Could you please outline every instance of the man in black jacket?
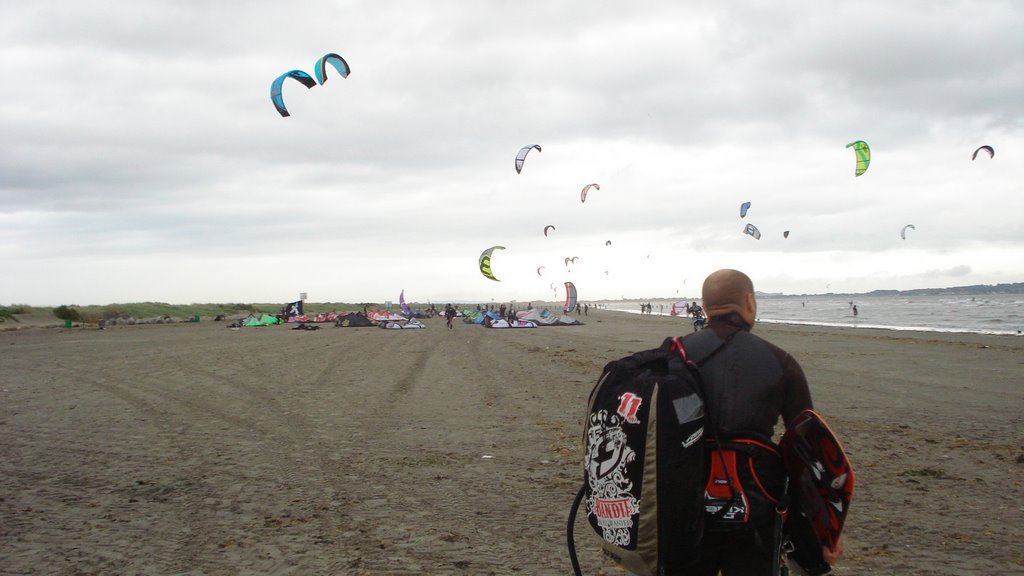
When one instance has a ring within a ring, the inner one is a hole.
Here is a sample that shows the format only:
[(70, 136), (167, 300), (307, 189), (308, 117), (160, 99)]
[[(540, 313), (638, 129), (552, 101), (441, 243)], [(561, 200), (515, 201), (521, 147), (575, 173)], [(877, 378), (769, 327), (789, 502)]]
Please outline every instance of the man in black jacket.
[[(701, 368), (712, 431), (722, 437), (758, 438), (770, 440), (779, 417), (787, 424), (803, 410), (813, 408), (806, 378), (798, 362), (785, 351), (750, 332), (756, 318), (757, 306), (752, 282), (746, 274), (735, 270), (724, 269), (711, 274), (704, 282), (702, 296), (708, 320), (707, 329), (685, 336), (683, 343), (689, 357), (697, 360), (712, 355)], [(773, 529), (774, 513), (765, 517), (751, 517), (748, 524), (740, 529), (716, 529), (716, 518), (712, 515), (707, 520), (700, 564), (693, 574), (704, 576), (766, 576), (770, 574), (777, 543)], [(780, 468), (773, 471), (777, 478), (762, 478), (766, 485), (782, 485), (784, 471)], [(823, 550), (826, 561), (833, 564), (842, 552), (841, 541), (837, 550)], [(720, 344), (728, 339), (729, 343), (713, 354)]]

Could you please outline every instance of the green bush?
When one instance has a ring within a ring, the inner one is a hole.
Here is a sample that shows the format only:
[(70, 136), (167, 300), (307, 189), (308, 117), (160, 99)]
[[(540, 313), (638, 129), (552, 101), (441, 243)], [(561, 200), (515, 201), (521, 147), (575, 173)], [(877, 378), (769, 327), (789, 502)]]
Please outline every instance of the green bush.
[(62, 320), (81, 321), (80, 313), (75, 308), (69, 307), (66, 305), (62, 305), (53, 309), (53, 315)]

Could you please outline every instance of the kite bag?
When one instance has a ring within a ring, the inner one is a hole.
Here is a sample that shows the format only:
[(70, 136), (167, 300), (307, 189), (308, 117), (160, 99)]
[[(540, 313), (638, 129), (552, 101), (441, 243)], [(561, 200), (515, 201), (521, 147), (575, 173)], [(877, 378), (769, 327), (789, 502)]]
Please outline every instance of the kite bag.
[(705, 483), (709, 474), (704, 438), (706, 418), (701, 378), (697, 365), (689, 360), (680, 340), (669, 337), (659, 348), (639, 352), (608, 364), (591, 393), (585, 428), (584, 481), (570, 514), (568, 530), (569, 550), (575, 572), (580, 573), (571, 534), (577, 508), (583, 502), (590, 527), (601, 537), (604, 553), (633, 573), (643, 576), (674, 573), (697, 560), (703, 531)]

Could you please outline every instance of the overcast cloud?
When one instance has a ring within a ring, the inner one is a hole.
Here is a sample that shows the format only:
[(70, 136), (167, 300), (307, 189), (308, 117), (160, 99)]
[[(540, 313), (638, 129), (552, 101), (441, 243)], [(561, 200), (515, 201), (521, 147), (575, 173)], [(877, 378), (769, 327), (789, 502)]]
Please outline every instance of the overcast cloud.
[[(1024, 4), (1017, 2), (782, 2), (465, 2), (329, 1), (248, 3), (0, 0), (0, 74), (5, 80), (0, 106), (0, 304), (287, 301), (306, 291), (312, 301), (394, 301), (402, 289), (414, 301), (525, 301), (555, 298), (551, 283), (576, 282), (581, 299), (697, 296), (703, 276), (723, 266), (746, 270), (762, 291), (791, 293), (852, 292), (1024, 281)], [(292, 68), (312, 73), (314, 61), (329, 51), (345, 56), (353, 73), (308, 90), (290, 81), (283, 92), (291, 117), (279, 117), (268, 98), (270, 81)], [(853, 140), (869, 142), (873, 161), (866, 174), (854, 178)], [(503, 244), (492, 265), (501, 283), (486, 280), (476, 269), (481, 250)], [(518, 175), (512, 161), (521, 145), (541, 144)], [(969, 156), (983, 143), (995, 148), (995, 158)], [(602, 186), (581, 203), (579, 189), (594, 181)], [(748, 221), (762, 230), (760, 241), (741, 233)], [(742, 201), (753, 202), (746, 219), (738, 216)]]

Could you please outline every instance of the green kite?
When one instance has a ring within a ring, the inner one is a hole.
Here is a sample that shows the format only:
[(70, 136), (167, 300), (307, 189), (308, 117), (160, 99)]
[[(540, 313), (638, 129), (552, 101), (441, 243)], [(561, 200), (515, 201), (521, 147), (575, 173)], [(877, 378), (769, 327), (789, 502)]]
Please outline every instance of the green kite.
[(479, 256), (479, 267), (481, 274), (482, 274), (489, 279), (496, 281), (500, 281), (493, 274), (491, 268), (491, 255), (495, 249), (503, 250), (506, 248), (502, 246), (494, 246), (487, 249)]
[(846, 148), (854, 147), (857, 159), (855, 176), (859, 176), (865, 173), (870, 163), (871, 155), (869, 146), (866, 142), (859, 140), (846, 145)]

